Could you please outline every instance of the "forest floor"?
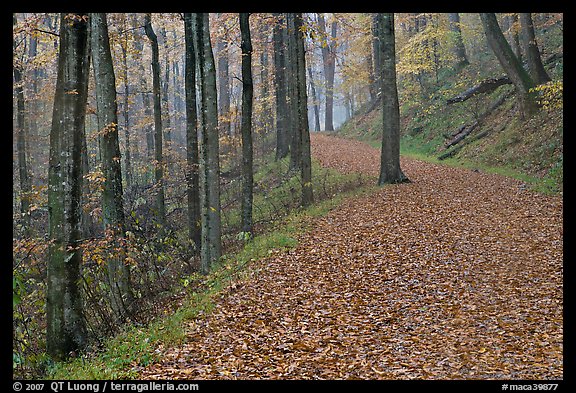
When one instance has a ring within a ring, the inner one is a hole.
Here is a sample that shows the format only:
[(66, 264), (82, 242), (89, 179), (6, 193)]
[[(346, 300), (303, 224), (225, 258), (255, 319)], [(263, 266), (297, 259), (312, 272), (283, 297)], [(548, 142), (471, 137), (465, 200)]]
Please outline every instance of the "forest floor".
[[(140, 379), (563, 379), (563, 198), (534, 193), (516, 179), (402, 158), (402, 169), (412, 182), (385, 186), (370, 194), (346, 200), (299, 237), (296, 248), (277, 252), (250, 265), (252, 273), (245, 281), (234, 283), (221, 294), (213, 310), (188, 324), (186, 344), (174, 348), (156, 347), (163, 361), (138, 369)], [(376, 179), (379, 167), (379, 151), (363, 143), (312, 133), (312, 154), (322, 165), (346, 172), (361, 172)]]

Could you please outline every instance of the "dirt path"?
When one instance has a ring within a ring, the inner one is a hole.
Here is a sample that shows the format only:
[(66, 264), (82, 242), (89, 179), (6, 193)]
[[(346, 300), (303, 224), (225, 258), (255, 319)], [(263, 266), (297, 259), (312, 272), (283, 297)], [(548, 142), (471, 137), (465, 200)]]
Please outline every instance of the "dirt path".
[[(211, 315), (190, 324), (188, 342), (180, 348), (162, 349), (164, 360), (141, 371), (142, 379), (293, 379), (500, 379), (561, 379), (563, 375), (562, 285), (563, 275), (563, 199), (538, 195), (524, 189), (520, 182), (503, 177), (403, 159), (402, 168), (413, 183), (386, 186), (372, 195), (351, 200), (318, 221), (314, 229), (301, 237), (298, 247), (256, 263), (260, 271), (252, 279), (221, 297)], [(313, 156), (323, 164), (340, 170), (378, 175), (379, 151), (361, 143), (312, 134)]]

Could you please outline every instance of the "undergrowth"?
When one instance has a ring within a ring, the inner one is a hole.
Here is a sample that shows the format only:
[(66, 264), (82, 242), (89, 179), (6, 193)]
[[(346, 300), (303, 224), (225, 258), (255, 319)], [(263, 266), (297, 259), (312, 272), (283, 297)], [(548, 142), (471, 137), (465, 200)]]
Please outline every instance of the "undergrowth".
[[(179, 345), (186, 342), (186, 322), (209, 314), (215, 304), (215, 300), (225, 292), (227, 288), (257, 272), (251, 267), (251, 263), (271, 255), (283, 249), (295, 247), (298, 243), (298, 235), (313, 225), (313, 219), (324, 215), (337, 206), (346, 198), (366, 193), (375, 189), (375, 185), (360, 183), (356, 175), (343, 175), (331, 170), (322, 169), (314, 162), (313, 171), (316, 201), (313, 205), (306, 209), (295, 209), (286, 211), (284, 215), (269, 223), (265, 231), (261, 231), (251, 239), (243, 242), (243, 246), (236, 252), (226, 254), (206, 277), (195, 273), (182, 277), (180, 289), (183, 293), (179, 300), (179, 307), (173, 312), (167, 311), (145, 326), (126, 325), (122, 331), (108, 340), (102, 348), (66, 362), (52, 364), (48, 377), (56, 379), (125, 379), (136, 378), (138, 367), (144, 367), (158, 359), (159, 353), (156, 348)], [(293, 180), (282, 183), (279, 188), (295, 188), (298, 183)], [(282, 167), (283, 163), (273, 163), (265, 169), (271, 171)], [(279, 190), (275, 193), (267, 194), (268, 199), (284, 194)], [(276, 206), (288, 205), (287, 201), (276, 200)], [(258, 175), (261, 181), (271, 177)]]

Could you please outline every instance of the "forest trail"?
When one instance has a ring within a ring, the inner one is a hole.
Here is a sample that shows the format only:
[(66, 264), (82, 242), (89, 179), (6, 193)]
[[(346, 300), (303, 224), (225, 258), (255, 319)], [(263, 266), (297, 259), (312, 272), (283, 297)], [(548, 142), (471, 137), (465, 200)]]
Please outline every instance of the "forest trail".
[[(523, 188), (522, 182), (496, 175), (438, 165), (402, 158), (402, 170), (413, 182), (386, 186), (367, 196), (352, 198), (318, 221), (313, 229), (301, 236), (297, 248), (276, 253), (252, 265), (258, 272), (247, 281), (230, 287), (218, 300), (211, 314), (189, 323), (187, 343), (177, 348), (159, 348), (163, 361), (139, 370), (139, 379), (310, 379), (563, 379), (563, 292), (563, 198), (539, 195)], [(312, 133), (312, 156), (324, 165), (348, 172), (359, 172), (377, 177), (380, 151), (363, 143)]]

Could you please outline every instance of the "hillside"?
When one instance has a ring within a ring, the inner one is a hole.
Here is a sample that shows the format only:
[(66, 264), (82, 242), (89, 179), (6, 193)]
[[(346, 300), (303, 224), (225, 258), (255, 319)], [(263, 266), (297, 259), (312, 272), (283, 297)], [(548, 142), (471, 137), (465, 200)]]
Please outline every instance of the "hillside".
[[(542, 191), (559, 192), (563, 191), (563, 108), (562, 99), (563, 69), (562, 42), (557, 30), (544, 30), (541, 40), (545, 43), (543, 59), (548, 73), (552, 79), (551, 83), (537, 87), (542, 107), (536, 115), (528, 119), (522, 119), (519, 113), (513, 85), (505, 84), (486, 94), (479, 94), (465, 101), (448, 104), (447, 100), (456, 96), (484, 80), (502, 77), (504, 73), (494, 56), (486, 56), (469, 65), (459, 72), (455, 70), (444, 70), (438, 74), (438, 79), (429, 81), (425, 89), (415, 90), (411, 76), (399, 77), (399, 87), (401, 119), (401, 154), (434, 160), (443, 160), (454, 165), (463, 165), (508, 174), (538, 185)], [(374, 146), (380, 146), (382, 122), (381, 102), (367, 104), (337, 130), (337, 135), (368, 141)], [(479, 125), (456, 145), (445, 147), (455, 137), (461, 127), (473, 124), (480, 117)], [(488, 109), (498, 105), (493, 111)]]

